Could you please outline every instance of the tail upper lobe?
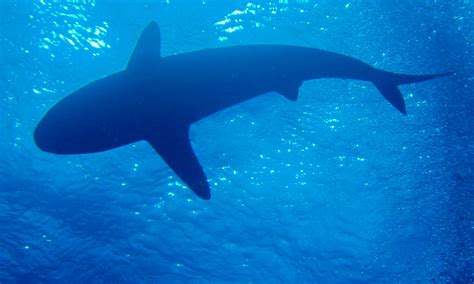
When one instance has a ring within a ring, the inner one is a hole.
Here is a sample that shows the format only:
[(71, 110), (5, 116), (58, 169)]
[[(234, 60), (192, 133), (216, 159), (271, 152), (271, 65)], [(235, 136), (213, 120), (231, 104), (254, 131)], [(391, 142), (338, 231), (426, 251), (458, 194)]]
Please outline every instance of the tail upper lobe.
[(416, 75), (398, 74), (389, 72), (381, 71), (382, 72), (373, 82), (376, 87), (383, 96), (398, 110), (403, 114), (407, 115), (405, 103), (403, 96), (398, 88), (399, 85), (410, 84), (420, 82), (450, 75), (453, 73), (434, 74), (428, 75)]

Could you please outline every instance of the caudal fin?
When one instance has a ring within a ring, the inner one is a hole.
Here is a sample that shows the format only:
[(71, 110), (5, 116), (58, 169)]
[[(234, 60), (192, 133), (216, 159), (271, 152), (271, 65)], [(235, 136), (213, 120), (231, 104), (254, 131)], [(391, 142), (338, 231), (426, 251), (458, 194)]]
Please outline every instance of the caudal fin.
[(410, 84), (420, 82), (450, 75), (454, 73), (433, 74), (429, 75), (415, 75), (399, 74), (388, 72), (382, 71), (383, 73), (375, 80), (373, 82), (376, 87), (379, 91), (387, 100), (391, 104), (398, 110), (403, 114), (407, 115), (405, 103), (403, 96), (398, 88), (399, 85)]

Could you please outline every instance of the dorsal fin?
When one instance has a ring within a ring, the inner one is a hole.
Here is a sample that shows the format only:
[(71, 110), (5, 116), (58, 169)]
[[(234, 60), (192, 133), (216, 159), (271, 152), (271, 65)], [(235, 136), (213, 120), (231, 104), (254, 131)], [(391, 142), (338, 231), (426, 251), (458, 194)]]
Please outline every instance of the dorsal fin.
[(160, 30), (158, 25), (155, 21), (151, 21), (145, 28), (140, 36), (138, 40), (135, 48), (129, 60), (128, 64), (127, 69), (134, 69), (147, 66), (153, 66), (160, 63), (161, 57), (160, 51), (161, 47), (161, 39)]

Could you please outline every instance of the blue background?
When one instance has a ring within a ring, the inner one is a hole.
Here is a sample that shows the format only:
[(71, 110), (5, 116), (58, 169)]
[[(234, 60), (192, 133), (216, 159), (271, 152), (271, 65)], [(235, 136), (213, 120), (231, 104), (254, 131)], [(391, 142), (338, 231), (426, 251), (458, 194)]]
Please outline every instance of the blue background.
[[(0, 4), (0, 282), (244, 282), (336, 283), (381, 282), (473, 282), (473, 166), (474, 4), (466, 1), (323, 1), (229, 1), (219, 0), (186, 1), (2, 0)], [(163, 56), (205, 48), (254, 43), (277, 43), (316, 47), (352, 56), (384, 70), (415, 74), (455, 71), (455, 76), (402, 87), (409, 115), (403, 116), (390, 106), (370, 83), (332, 79), (304, 82), (298, 100), (295, 104), (272, 92), (201, 120), (190, 128), (192, 144), (211, 182), (213, 195), (212, 201), (202, 201), (185, 188), (158, 155), (144, 142), (93, 155), (59, 156), (40, 152), (31, 140), (35, 125), (52, 105), (80, 86), (124, 68), (141, 31), (151, 19), (161, 24)]]

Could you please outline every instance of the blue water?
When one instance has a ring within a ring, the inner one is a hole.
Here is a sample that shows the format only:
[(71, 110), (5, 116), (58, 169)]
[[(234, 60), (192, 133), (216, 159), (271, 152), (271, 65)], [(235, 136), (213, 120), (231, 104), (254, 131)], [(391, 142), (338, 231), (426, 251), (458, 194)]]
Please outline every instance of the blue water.
[[(315, 283), (473, 283), (474, 95), (474, 4), (468, 0), (438, 1), (421, 0), (375, 1), (294, 1), (183, 0), (179, 1), (45, 0), (20, 1), (0, 0), (0, 234), (0, 283), (76, 282), (81, 283), (178, 283), (182, 282)], [(305, 83), (295, 104), (272, 92), (202, 120), (191, 127), (191, 142), (211, 182), (213, 198), (206, 202), (193, 195), (144, 141), (96, 155), (58, 156), (42, 152), (33, 144), (32, 133), (36, 124), (52, 105), (82, 85), (124, 68), (140, 32), (150, 20), (156, 20), (161, 25), (163, 56), (205, 48), (254, 43), (276, 43), (316, 47), (352, 56), (384, 70), (416, 74), (456, 71), (455, 76), (402, 87), (409, 114), (404, 117), (389, 105), (371, 84), (357, 81), (318, 80)]]

